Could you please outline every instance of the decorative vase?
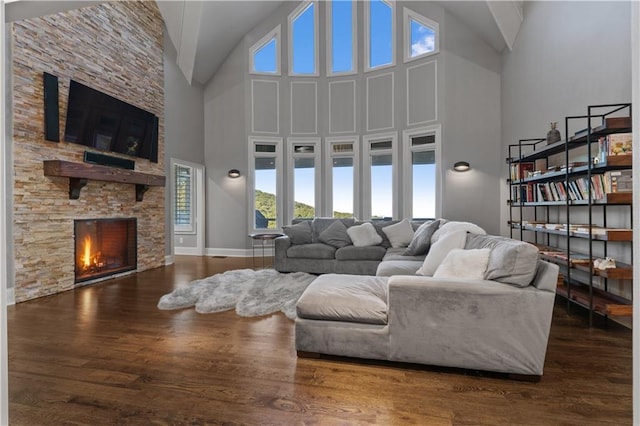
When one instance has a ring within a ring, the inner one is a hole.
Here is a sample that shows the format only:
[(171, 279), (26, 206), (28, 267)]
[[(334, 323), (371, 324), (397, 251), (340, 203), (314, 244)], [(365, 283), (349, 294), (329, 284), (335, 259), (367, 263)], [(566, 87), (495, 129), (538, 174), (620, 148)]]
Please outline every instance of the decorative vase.
[(561, 140), (561, 136), (559, 130), (557, 130), (557, 122), (551, 122), (550, 125), (551, 129), (548, 132), (546, 136), (546, 142), (547, 144), (551, 144), (557, 142)]

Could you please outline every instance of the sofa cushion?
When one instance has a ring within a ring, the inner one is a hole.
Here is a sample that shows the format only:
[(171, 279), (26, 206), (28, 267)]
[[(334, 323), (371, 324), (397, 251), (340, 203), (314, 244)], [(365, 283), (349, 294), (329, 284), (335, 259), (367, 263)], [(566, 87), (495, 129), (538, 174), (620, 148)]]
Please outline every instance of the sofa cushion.
[(336, 220), (328, 227), (319, 234), (319, 241), (326, 244), (339, 248), (347, 246), (353, 244), (347, 232), (347, 228), (341, 220)]
[(484, 278), (488, 263), (491, 249), (487, 248), (479, 249), (470, 249), (468, 250), (457, 248), (450, 251), (436, 270), (433, 276), (435, 278), (451, 278), (475, 280), (483, 280)]
[(352, 245), (350, 245), (337, 249), (334, 257), (338, 260), (367, 260), (378, 261), (382, 260), (385, 255), (386, 250), (380, 246), (373, 246), (359, 247)]
[(332, 246), (321, 243), (309, 243), (311, 244), (295, 245), (290, 246), (287, 250), (287, 256), (291, 258), (301, 258), (324, 259), (334, 259), (336, 248)]
[(380, 244), (382, 241), (382, 239), (376, 231), (374, 227), (371, 223), (366, 222), (359, 225), (352, 226), (347, 229), (347, 233), (353, 243), (353, 245), (358, 247), (373, 246)]
[(326, 274), (318, 277), (308, 286), (296, 304), (297, 316), (300, 318), (375, 324), (387, 324), (387, 277), (334, 274)]
[(469, 222), (449, 221), (443, 224), (441, 223), (439, 228), (435, 231), (431, 238), (431, 244), (434, 244), (438, 239), (447, 234), (453, 232), (460, 231), (464, 231), (476, 234), (486, 234), (485, 230), (480, 227), (479, 226)]
[(423, 255), (428, 252), (431, 244), (431, 238), (434, 232), (438, 229), (440, 222), (436, 220), (432, 222), (425, 222), (417, 228), (409, 245), (403, 254), (408, 255)]
[(385, 232), (383, 232), (383, 228), (396, 224), (400, 222), (399, 220), (374, 220), (370, 223), (372, 223), (375, 229), (378, 234), (382, 239), (380, 245), (386, 248), (392, 247)]
[(410, 256), (404, 254), (406, 249), (404, 248), (388, 248), (384, 257), (382, 261), (392, 261), (396, 260), (405, 261), (418, 261), (421, 265), (424, 260), (426, 255)]
[(465, 248), (469, 249), (486, 248), (491, 248), (491, 253), (485, 276), (486, 280), (493, 280), (522, 287), (530, 285), (535, 276), (538, 263), (538, 248), (529, 243), (500, 236), (467, 234)]
[(416, 273), (418, 275), (433, 276), (433, 275), (448, 253), (455, 248), (464, 248), (466, 241), (466, 231), (463, 230), (450, 233), (445, 235), (432, 245), (421, 267)]
[(414, 233), (411, 223), (408, 219), (403, 219), (403, 220), (395, 224), (384, 227), (382, 230), (386, 235), (389, 240), (391, 247), (395, 248), (402, 247), (407, 247), (413, 239)]
[(311, 225), (309, 221), (302, 221), (293, 225), (287, 226), (283, 226), (283, 233), (289, 237), (292, 244), (307, 244), (312, 242), (312, 232)]
[(388, 261), (384, 261), (379, 264), (376, 271), (376, 276), (390, 277), (396, 275), (415, 275), (417, 270), (421, 267), (422, 263), (421, 261), (411, 260), (390, 260)]
[(315, 243), (320, 242), (319, 235), (332, 224), (336, 221), (341, 221), (347, 228), (355, 224), (355, 218), (350, 218), (317, 217), (312, 220), (311, 224), (312, 230), (312, 242)]

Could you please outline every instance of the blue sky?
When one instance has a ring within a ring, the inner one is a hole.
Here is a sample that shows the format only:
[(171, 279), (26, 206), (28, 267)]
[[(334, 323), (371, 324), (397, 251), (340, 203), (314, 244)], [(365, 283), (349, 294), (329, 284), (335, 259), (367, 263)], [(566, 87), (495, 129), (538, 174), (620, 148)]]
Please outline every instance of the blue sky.
[[(333, 73), (353, 70), (352, 45), (352, 1), (334, 1), (332, 5), (333, 36), (332, 49), (332, 57)], [(371, 52), (369, 65), (373, 67), (392, 63), (391, 8), (380, 0), (372, 0), (371, 5), (371, 36), (370, 44)], [(321, 67), (314, 64), (315, 56), (313, 50), (315, 33), (313, 29), (313, 14), (317, 12), (312, 5), (300, 14), (293, 24), (293, 70), (297, 73), (312, 73)], [(413, 168), (414, 217), (435, 217), (435, 165), (420, 165)], [(392, 216), (392, 182), (390, 166), (375, 166), (372, 173), (372, 187), (377, 189), (372, 193), (372, 216)], [(339, 167), (334, 169), (334, 211), (351, 212), (353, 208), (353, 167)], [(295, 201), (315, 206), (314, 180), (315, 176), (312, 168), (295, 170)], [(429, 28), (412, 19), (411, 24), (411, 51), (413, 56), (434, 50), (435, 33)], [(268, 43), (254, 55), (254, 68), (259, 71), (276, 72), (276, 47), (275, 40)], [(256, 189), (275, 194), (275, 175), (273, 170), (256, 171)], [(324, 37), (321, 30), (320, 37)]]

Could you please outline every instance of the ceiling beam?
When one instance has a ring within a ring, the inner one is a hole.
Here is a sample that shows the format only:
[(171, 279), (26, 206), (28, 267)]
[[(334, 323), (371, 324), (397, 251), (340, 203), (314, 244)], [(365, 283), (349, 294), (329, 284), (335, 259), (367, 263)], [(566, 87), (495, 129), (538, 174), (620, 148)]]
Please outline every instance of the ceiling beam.
[(512, 50), (524, 17), (523, 14), (523, 9), (522, 0), (500, 1), (491, 1), (487, 0), (487, 5), (504, 40), (509, 49)]

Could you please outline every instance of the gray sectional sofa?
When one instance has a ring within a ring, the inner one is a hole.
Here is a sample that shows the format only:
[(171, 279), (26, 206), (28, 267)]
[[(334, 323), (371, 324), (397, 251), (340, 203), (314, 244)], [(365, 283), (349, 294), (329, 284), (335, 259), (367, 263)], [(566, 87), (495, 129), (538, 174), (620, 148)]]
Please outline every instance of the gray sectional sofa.
[[(543, 372), (558, 276), (558, 266), (538, 259), (538, 249), (531, 244), (503, 237), (486, 235), (483, 230), (470, 224), (452, 222), (442, 226), (431, 235), (426, 254), (414, 259), (405, 259), (399, 248), (387, 248), (378, 263), (375, 274), (362, 275), (327, 273), (315, 279), (298, 300), (295, 333), (296, 348), (300, 356), (324, 354), (491, 371), (538, 379)], [(325, 270), (334, 267), (340, 259), (326, 259), (322, 262)], [(307, 257), (296, 266), (312, 265), (311, 257)]]
[[(414, 273), (425, 258), (426, 250), (418, 254), (406, 254), (408, 247), (393, 247), (384, 229), (390, 226), (397, 225), (402, 221), (398, 220), (358, 221), (354, 219), (316, 218), (312, 220), (296, 220), (293, 225), (284, 227), (285, 235), (275, 240), (275, 253), (274, 268), (280, 272), (305, 272), (317, 274), (334, 273), (365, 275), (389, 274), (383, 270), (378, 271), (381, 262), (393, 262), (395, 273), (403, 264)], [(375, 245), (360, 246), (354, 245), (347, 232), (353, 227), (362, 225), (369, 222), (380, 238), (380, 242)], [(426, 221), (410, 221), (412, 230), (416, 231)], [(338, 222), (344, 225), (344, 230), (331, 232)], [(440, 222), (447, 222), (441, 219), (435, 225), (435, 230)]]

